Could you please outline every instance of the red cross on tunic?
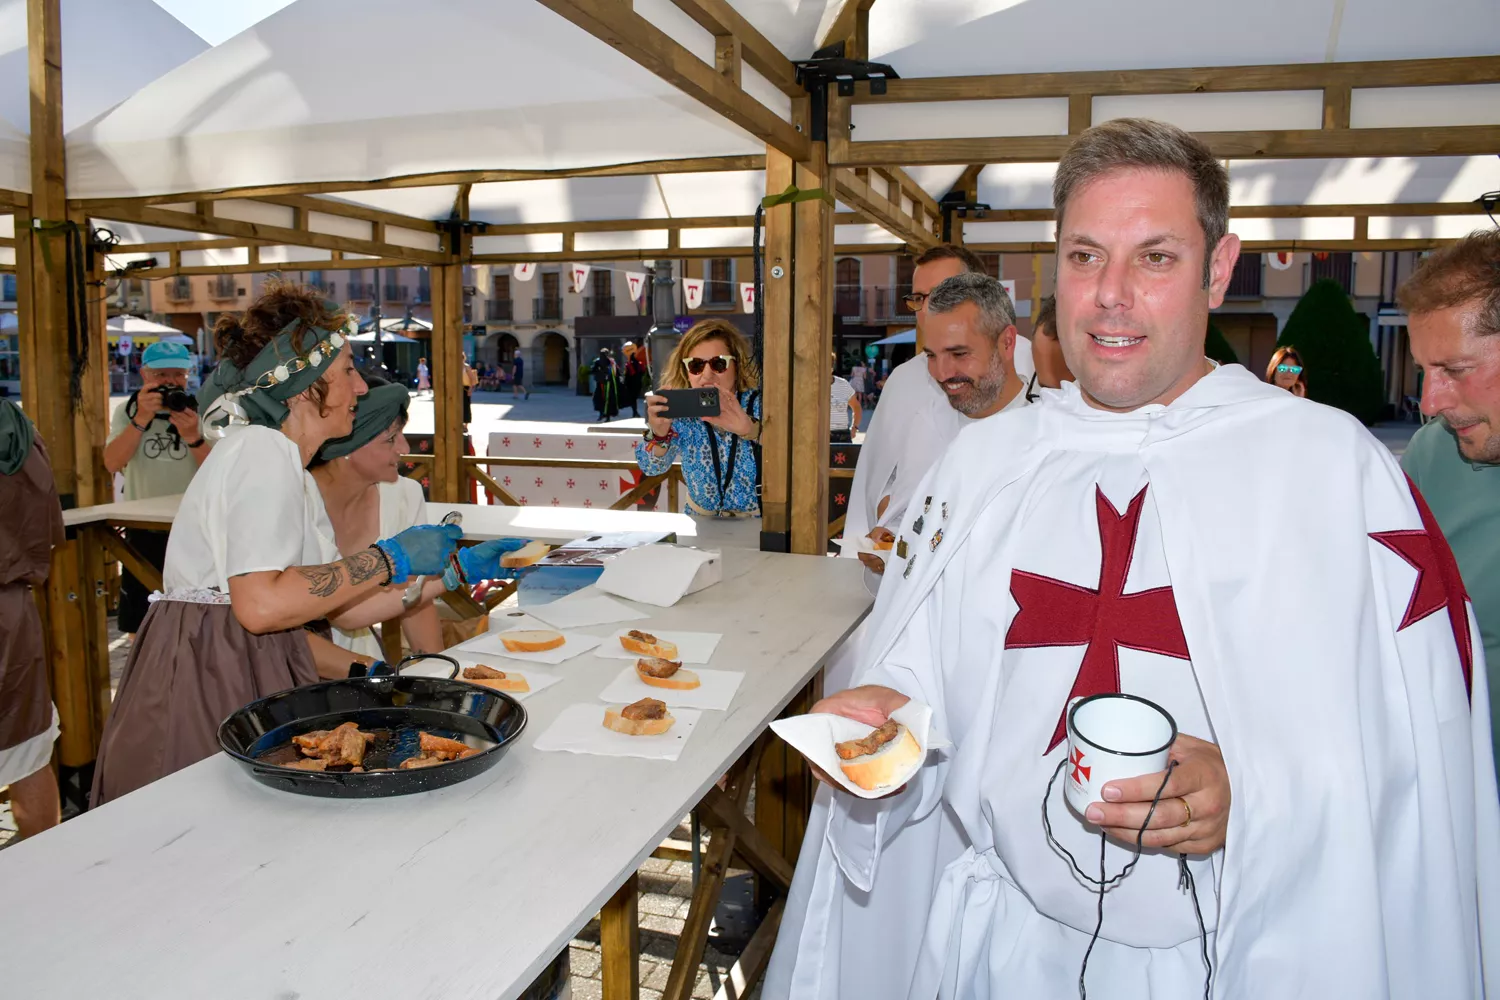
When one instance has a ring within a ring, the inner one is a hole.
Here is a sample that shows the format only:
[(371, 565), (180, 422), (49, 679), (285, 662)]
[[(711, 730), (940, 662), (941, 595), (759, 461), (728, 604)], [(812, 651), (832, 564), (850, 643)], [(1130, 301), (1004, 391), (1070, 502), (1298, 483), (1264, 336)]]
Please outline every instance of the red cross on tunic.
[(1189, 653), (1170, 585), (1125, 595), (1123, 591), (1134, 552), (1147, 486), (1133, 498), (1122, 517), (1096, 485), (1096, 510), (1101, 546), (1101, 565), (1097, 588), (1093, 589), (1014, 569), (1010, 591), (1020, 607), (1006, 634), (1005, 649), (1088, 645), (1046, 753), (1050, 753), (1066, 736), (1066, 705), (1075, 698), (1120, 691), (1119, 646), (1187, 660)]
[(1420, 492), (1408, 477), (1408, 484), (1423, 526), (1421, 530), (1404, 530), (1370, 533), (1371, 537), (1398, 555), (1418, 572), (1413, 590), (1398, 631), (1403, 630), (1440, 610), (1446, 610), (1457, 647), (1467, 692), (1472, 696), (1473, 642), (1469, 628), (1466, 601), (1468, 597), (1456, 560), (1440, 528)]

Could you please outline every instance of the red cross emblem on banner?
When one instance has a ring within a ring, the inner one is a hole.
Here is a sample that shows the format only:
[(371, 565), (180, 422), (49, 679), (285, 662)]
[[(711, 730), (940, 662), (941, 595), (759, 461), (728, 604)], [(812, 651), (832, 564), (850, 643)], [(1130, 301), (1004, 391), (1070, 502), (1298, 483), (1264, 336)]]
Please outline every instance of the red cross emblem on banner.
[(1440, 528), (1420, 492), (1408, 477), (1408, 484), (1423, 525), (1422, 530), (1405, 530), (1371, 533), (1370, 537), (1395, 553), (1418, 572), (1413, 591), (1398, 630), (1403, 630), (1439, 611), (1446, 611), (1458, 651), (1466, 688), (1472, 698), (1473, 640), (1469, 628), (1466, 604), (1468, 597), (1456, 560)]
[(1075, 747), (1070, 758), (1072, 766), (1071, 775), (1072, 780), (1080, 784), (1089, 779), (1091, 772), (1091, 767), (1083, 766), (1084, 754), (1081, 748)]
[(1084, 645), (1088, 646), (1046, 752), (1050, 753), (1066, 736), (1066, 705), (1075, 698), (1120, 691), (1118, 648), (1125, 647), (1181, 659), (1190, 658), (1170, 585), (1125, 595), (1123, 590), (1133, 555), (1148, 485), (1133, 498), (1122, 517), (1096, 485), (1096, 510), (1101, 546), (1101, 564), (1097, 588), (1089, 588), (1018, 570), (1012, 572), (1011, 592), (1020, 607), (1006, 634), (1005, 649)]

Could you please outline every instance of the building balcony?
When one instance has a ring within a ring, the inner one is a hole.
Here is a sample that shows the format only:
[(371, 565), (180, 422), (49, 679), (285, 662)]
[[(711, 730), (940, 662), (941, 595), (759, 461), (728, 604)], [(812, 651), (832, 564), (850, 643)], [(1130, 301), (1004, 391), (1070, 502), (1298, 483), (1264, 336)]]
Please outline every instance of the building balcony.
[(190, 301), (193, 295), (190, 279), (186, 276), (177, 276), (170, 279), (166, 284), (164, 294), (167, 301), (177, 303), (182, 303)]
[(562, 298), (558, 297), (540, 297), (533, 300), (533, 318), (538, 321), (560, 321), (562, 317)]
[(583, 299), (583, 315), (590, 317), (611, 317), (616, 315), (615, 302), (613, 298), (598, 298), (591, 297)]
[(510, 322), (514, 320), (514, 301), (510, 299), (487, 299), (485, 306), (485, 320), (491, 322)]
[(836, 285), (835, 290), (835, 299), (834, 314), (846, 321), (858, 322), (863, 318), (865, 310), (865, 289), (858, 285)]
[(309, 282), (309, 286), (329, 298), (336, 298), (337, 294), (337, 285), (336, 281), (328, 279), (315, 279)]
[(374, 289), (372, 284), (350, 281), (347, 286), (347, 297), (349, 301), (374, 301)]
[(394, 303), (406, 303), (410, 297), (410, 290), (408, 286), (402, 285), (385, 285), (383, 289), (384, 301)]
[(235, 299), (237, 293), (236, 282), (233, 276), (227, 275), (216, 275), (209, 281), (209, 294), (212, 299), (220, 301)]
[(915, 316), (904, 300), (904, 296), (910, 293), (909, 286), (864, 287), (865, 310), (862, 317), (867, 323), (915, 323)]

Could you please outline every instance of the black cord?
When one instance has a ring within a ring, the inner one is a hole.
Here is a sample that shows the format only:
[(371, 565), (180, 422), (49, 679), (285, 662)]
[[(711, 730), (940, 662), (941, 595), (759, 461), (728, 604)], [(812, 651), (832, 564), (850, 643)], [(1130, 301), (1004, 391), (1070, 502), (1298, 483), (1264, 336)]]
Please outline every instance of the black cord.
[[(1106, 834), (1100, 830), (1099, 878), (1095, 879), (1083, 870), (1073, 855), (1053, 835), (1048, 806), (1056, 780), (1068, 762), (1065, 756), (1059, 763), (1048, 783), (1042, 803), (1042, 819), (1048, 845), (1065, 857), (1076, 876), (1098, 888), (1097, 913), (1096, 922), (1081, 964), (1078, 983), (1080, 1000), (1087, 1000), (1086, 975), (1089, 958), (1102, 932), (1104, 901), (1107, 891), (1126, 877), (1136, 866), (1144, 849), (1143, 839), (1178, 761), (1171, 760), (1137, 836), (1131, 859), (1116, 876), (1106, 877)], [(1205, 925), (1185, 856), (1179, 855), (1179, 887), (1185, 883), (1192, 898), (1199, 929), (1202, 953), (1207, 971), (1204, 995), (1206, 1000), (1210, 999), (1213, 969), (1208, 950)]]

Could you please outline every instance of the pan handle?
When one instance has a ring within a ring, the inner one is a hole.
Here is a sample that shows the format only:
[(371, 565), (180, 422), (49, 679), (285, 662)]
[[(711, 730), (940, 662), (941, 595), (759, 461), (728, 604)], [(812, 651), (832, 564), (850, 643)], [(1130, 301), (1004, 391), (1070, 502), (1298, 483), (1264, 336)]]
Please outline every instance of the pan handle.
[(451, 672), (447, 675), (447, 679), (455, 679), (460, 671), (460, 663), (455, 659), (442, 653), (413, 653), (401, 659), (390, 672), (400, 675), (405, 666), (413, 662), (426, 659), (437, 659), (445, 661), (452, 666)]

